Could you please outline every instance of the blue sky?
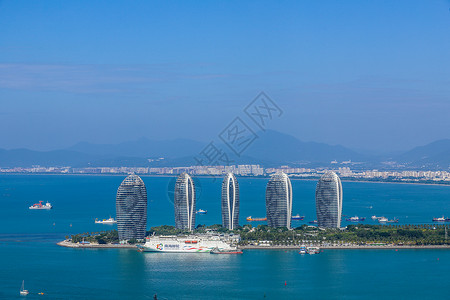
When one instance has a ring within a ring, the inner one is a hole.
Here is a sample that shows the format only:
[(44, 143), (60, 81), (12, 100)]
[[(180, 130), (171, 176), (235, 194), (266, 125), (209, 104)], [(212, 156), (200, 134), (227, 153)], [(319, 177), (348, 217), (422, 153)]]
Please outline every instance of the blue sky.
[(450, 1), (426, 0), (368, 1), (317, 1), (75, 1), (0, 1), (0, 148), (26, 147), (45, 150), (67, 147), (78, 142), (113, 143), (145, 137), (160, 139), (185, 137), (209, 142), (261, 91), (265, 91), (284, 111), (283, 116), (270, 124), (269, 128), (293, 135), (302, 140), (341, 144), (352, 148), (386, 152), (406, 149), (450, 136)]

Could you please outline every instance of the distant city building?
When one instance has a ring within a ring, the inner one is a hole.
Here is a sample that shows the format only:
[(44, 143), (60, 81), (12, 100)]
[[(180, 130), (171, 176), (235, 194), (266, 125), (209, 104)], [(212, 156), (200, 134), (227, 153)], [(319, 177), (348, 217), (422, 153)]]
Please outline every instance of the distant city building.
[(236, 229), (239, 225), (239, 186), (237, 181), (235, 175), (231, 173), (227, 173), (223, 181), (222, 186), (222, 226), (230, 230)]
[(120, 241), (124, 241), (132, 239), (144, 239), (146, 230), (147, 220), (147, 194), (145, 184), (139, 176), (135, 175), (130, 175), (123, 180), (118, 189), (116, 199), (116, 213), (118, 232)]
[(191, 177), (187, 173), (183, 173), (178, 176), (175, 186), (174, 196), (175, 212), (175, 220), (176, 228), (180, 229), (189, 230), (195, 230), (195, 215), (196, 209), (195, 188), (194, 183)]
[(289, 178), (284, 172), (279, 172), (272, 176), (267, 185), (266, 192), (266, 202), (267, 222), (270, 227), (285, 227), (290, 228), (291, 224), (292, 208), (292, 188), (291, 183)]
[(316, 209), (318, 224), (319, 227), (328, 228), (339, 228), (341, 223), (342, 205), (343, 194), (341, 180), (333, 171), (327, 171), (320, 179), (317, 184), (316, 191)]

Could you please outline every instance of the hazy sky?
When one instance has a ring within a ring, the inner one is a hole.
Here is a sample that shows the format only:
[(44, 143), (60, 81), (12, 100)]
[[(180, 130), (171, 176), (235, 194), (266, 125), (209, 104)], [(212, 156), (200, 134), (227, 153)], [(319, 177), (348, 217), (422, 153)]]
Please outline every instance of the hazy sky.
[(145, 137), (161, 139), (182, 137), (205, 141), (212, 140), (261, 91), (265, 91), (284, 111), (282, 117), (271, 123), (269, 128), (293, 135), (305, 141), (316, 141), (378, 151), (396, 151), (450, 137), (450, 2), (442, 0), (350, 1), (319, 1), (20, 1), (0, 1), (0, 148), (54, 149), (69, 146), (78, 142), (113, 143)]

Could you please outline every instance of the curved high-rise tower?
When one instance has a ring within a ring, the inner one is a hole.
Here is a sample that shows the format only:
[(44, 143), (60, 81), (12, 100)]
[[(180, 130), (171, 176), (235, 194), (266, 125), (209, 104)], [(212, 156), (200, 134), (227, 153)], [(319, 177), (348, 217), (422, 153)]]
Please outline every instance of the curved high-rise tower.
[(119, 240), (122, 241), (133, 239), (144, 239), (146, 230), (147, 220), (147, 194), (145, 184), (139, 176), (135, 175), (130, 175), (123, 180), (118, 189), (116, 199), (116, 214)]
[(230, 230), (236, 229), (239, 225), (239, 186), (235, 176), (233, 173), (227, 173), (223, 181), (222, 186), (222, 226)]
[(292, 188), (290, 180), (286, 174), (282, 172), (279, 172), (272, 176), (267, 185), (266, 192), (266, 202), (267, 222), (270, 227), (285, 227), (290, 228), (291, 224), (292, 208)]
[(187, 173), (183, 173), (178, 176), (175, 186), (174, 196), (175, 214), (175, 220), (176, 228), (180, 229), (189, 230), (195, 230), (195, 212), (196, 208), (195, 193), (195, 188), (194, 183), (191, 177)]
[(319, 227), (330, 228), (339, 228), (341, 223), (342, 205), (343, 194), (341, 181), (337, 174), (331, 171), (327, 171), (320, 179), (317, 184), (316, 191), (316, 209), (318, 224)]

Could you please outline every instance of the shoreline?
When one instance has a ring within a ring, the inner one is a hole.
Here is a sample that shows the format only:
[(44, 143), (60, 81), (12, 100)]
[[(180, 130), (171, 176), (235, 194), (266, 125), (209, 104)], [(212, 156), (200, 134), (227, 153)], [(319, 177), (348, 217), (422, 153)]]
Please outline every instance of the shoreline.
[[(372, 250), (383, 250), (416, 249), (439, 249), (450, 250), (450, 245), (381, 245), (377, 246), (373, 245), (352, 245), (350, 246), (319, 246), (320, 249), (350, 250), (359, 250), (363, 249)], [(55, 244), (59, 246), (68, 248), (89, 249), (139, 249), (136, 245), (107, 244), (75, 244), (66, 240), (59, 242)], [(251, 245), (249, 246), (238, 246), (238, 249), (243, 250), (298, 250), (301, 246), (259, 246)]]
[(92, 249), (137, 249), (137, 245), (132, 245), (112, 244), (80, 244), (69, 242), (66, 240), (56, 243), (56, 245), (63, 247), (71, 248)]
[[(411, 182), (393, 181), (371, 180), (353, 180), (345, 177), (341, 178), (342, 182), (350, 182), (373, 183), (402, 184), (414, 185), (437, 186), (446, 186), (450, 187), (450, 182), (438, 182), (434, 183), (426, 182)], [(0, 173), (0, 175), (19, 176), (123, 176), (127, 176), (127, 174), (113, 174), (115, 173), (107, 174), (87, 174), (79, 173), (81, 174), (73, 173), (68, 174), (58, 173), (13, 173), (3, 172), (5, 173)], [(159, 175), (157, 174), (137, 174), (138, 176), (143, 177), (176, 177), (176, 175), (164, 174)], [(293, 177), (288, 177), (292, 180), (307, 181), (317, 181), (320, 177), (314, 178), (300, 178), (295, 176)], [(259, 179), (269, 179), (271, 176), (238, 176), (236, 177)], [(200, 175), (195, 175), (195, 177), (212, 178), (220, 177), (222, 176)]]
[[(450, 250), (450, 245), (421, 245), (423, 246), (417, 245), (384, 245), (380, 246), (362, 245), (363, 246), (355, 245), (350, 246), (317, 246), (321, 249), (328, 249), (351, 250), (365, 250), (363, 249), (372, 250), (376, 249), (381, 250), (386, 250), (388, 249), (392, 250), (407, 249), (441, 249)], [(299, 249), (301, 246), (240, 246), (237, 248), (244, 250), (246, 249), (251, 250), (292, 250)]]

